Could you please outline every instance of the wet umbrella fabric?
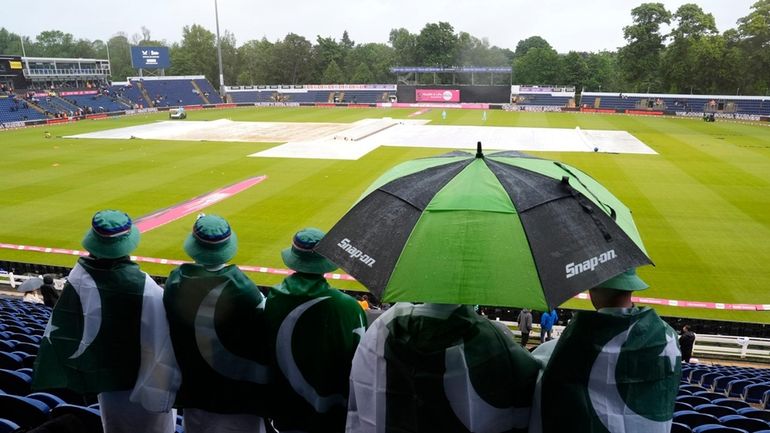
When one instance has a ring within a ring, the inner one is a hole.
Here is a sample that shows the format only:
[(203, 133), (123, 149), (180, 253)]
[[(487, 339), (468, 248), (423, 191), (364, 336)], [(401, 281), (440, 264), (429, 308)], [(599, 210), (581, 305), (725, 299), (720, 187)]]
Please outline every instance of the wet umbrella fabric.
[(23, 293), (34, 291), (39, 289), (44, 283), (43, 278), (34, 277), (30, 277), (17, 287), (16, 290)]
[(629, 209), (597, 181), (578, 169), (559, 162), (531, 157), (515, 152), (501, 152), (484, 156), (479, 149), (476, 155), (460, 152), (406, 162), (391, 169), (372, 184), (359, 201), (326, 235), (315, 250), (343, 268), (385, 302), (402, 301), (491, 305), (551, 309), (577, 294), (630, 268), (652, 263), (647, 255)]

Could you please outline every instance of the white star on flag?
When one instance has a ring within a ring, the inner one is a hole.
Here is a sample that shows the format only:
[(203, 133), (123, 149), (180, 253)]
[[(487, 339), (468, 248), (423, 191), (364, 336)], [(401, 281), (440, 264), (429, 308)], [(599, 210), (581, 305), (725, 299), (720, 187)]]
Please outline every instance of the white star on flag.
[(670, 334), (669, 332), (666, 332), (666, 339), (667, 343), (662, 351), (659, 356), (668, 358), (671, 366), (671, 371), (674, 371), (677, 360), (676, 357), (681, 357), (681, 353), (676, 343), (675, 336)]

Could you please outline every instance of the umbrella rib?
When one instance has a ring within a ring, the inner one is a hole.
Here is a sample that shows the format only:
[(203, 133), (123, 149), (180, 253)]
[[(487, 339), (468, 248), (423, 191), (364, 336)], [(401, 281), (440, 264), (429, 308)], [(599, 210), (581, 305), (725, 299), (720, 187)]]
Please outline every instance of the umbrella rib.
[(614, 220), (616, 219), (616, 211), (610, 206), (605, 203), (596, 196), (593, 191), (584, 184), (581, 179), (577, 176), (570, 170), (558, 161), (554, 161), (555, 166), (556, 165), (566, 172), (580, 183), (580, 185), (584, 187), (592, 196), (596, 201), (599, 204), (604, 208), (609, 209), (611, 218)]
[(411, 206), (419, 211), (424, 211), (424, 208), (421, 208), (416, 205), (410, 201), (407, 200), (401, 197), (386, 190), (380, 188), (378, 190), (399, 200)]

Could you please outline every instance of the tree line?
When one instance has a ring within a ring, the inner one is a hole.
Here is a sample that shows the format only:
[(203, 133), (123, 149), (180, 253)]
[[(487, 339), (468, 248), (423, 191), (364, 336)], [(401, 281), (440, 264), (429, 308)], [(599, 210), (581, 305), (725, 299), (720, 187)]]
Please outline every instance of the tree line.
[[(251, 40), (239, 45), (231, 32), (225, 30), (221, 40), (225, 82), (229, 85), (336, 83), (394, 83), (396, 78), (390, 71), (391, 66), (513, 66), (512, 82), (519, 84), (565, 84), (592, 91), (716, 94), (770, 94), (770, 0), (758, 0), (751, 7), (748, 14), (738, 20), (735, 27), (719, 33), (713, 16), (694, 3), (685, 4), (671, 12), (661, 3), (644, 3), (631, 10), (632, 24), (622, 28), (626, 44), (614, 51), (558, 53), (543, 37), (534, 36), (521, 40), (513, 50), (490, 45), (489, 41), (455, 29), (447, 22), (427, 23), (418, 34), (401, 27), (391, 30), (387, 43), (356, 43), (345, 30), (339, 38), (317, 36), (314, 42), (292, 32), (276, 42), (267, 39)], [(170, 75), (203, 75), (214, 84), (219, 84), (215, 34), (197, 23), (183, 27), (181, 41), (169, 44), (162, 40), (153, 40), (147, 27), (131, 37), (124, 33), (118, 33), (107, 41), (80, 39), (57, 30), (45, 31), (33, 38), (22, 36), (27, 55), (38, 57), (106, 58), (109, 49), (113, 79), (119, 81), (137, 74), (130, 63), (130, 45), (169, 46), (171, 59)], [(21, 54), (21, 36), (0, 27), (0, 54)], [(426, 84), (453, 78), (424, 74), (418, 78)]]

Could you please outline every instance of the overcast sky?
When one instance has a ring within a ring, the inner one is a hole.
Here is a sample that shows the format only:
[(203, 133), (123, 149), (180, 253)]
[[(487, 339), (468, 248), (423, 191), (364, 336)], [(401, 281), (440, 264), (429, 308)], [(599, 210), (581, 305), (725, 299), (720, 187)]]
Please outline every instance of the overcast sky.
[[(535, 35), (543, 36), (558, 52), (614, 50), (625, 44), (621, 28), (631, 23), (630, 11), (644, 1), (614, 0), (325, 0), (262, 1), (252, 0), (219, 0), (220, 31), (228, 30), (235, 34), (238, 45), (250, 40), (265, 37), (272, 41), (283, 38), (289, 31), (304, 36), (314, 43), (317, 35), (339, 39), (345, 29), (356, 43), (375, 42), (387, 43), (390, 29), (403, 27), (417, 34), (427, 22), (448, 21), (456, 31), (464, 31), (500, 47), (514, 49), (519, 40)], [(140, 33), (142, 25), (149, 29), (152, 37), (172, 43), (180, 41), (183, 26), (197, 23), (215, 32), (214, 0), (191, 0), (71, 1), (28, 0), (7, 2), (3, 6), (3, 26), (15, 33), (33, 37), (45, 30), (58, 29), (80, 38), (105, 40), (123, 31), (129, 36)], [(736, 21), (750, 12), (750, 6), (757, 0), (690, 0), (715, 17), (719, 32), (736, 27)], [(688, 0), (659, 0), (672, 12)]]

